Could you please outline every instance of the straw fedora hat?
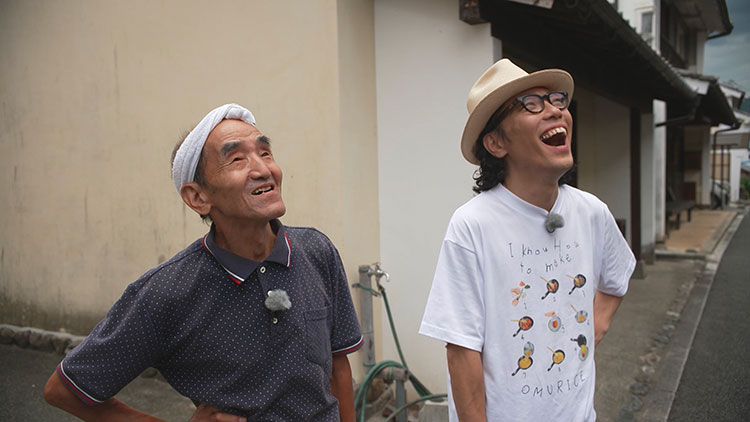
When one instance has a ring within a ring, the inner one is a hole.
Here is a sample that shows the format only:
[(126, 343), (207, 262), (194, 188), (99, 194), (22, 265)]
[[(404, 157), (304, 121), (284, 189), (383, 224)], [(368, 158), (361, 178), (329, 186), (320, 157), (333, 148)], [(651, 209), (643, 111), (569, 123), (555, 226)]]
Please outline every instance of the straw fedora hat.
[(548, 69), (535, 72), (530, 74), (525, 71), (507, 59), (502, 59), (491, 66), (477, 81), (470, 90), (467, 100), (467, 107), (469, 114), (463, 133), (461, 141), (461, 150), (465, 159), (473, 164), (479, 165), (479, 161), (473, 151), (476, 140), (492, 115), (499, 107), (516, 94), (535, 87), (544, 87), (551, 90), (567, 91), (570, 99), (572, 99), (574, 84), (570, 74), (560, 69)]

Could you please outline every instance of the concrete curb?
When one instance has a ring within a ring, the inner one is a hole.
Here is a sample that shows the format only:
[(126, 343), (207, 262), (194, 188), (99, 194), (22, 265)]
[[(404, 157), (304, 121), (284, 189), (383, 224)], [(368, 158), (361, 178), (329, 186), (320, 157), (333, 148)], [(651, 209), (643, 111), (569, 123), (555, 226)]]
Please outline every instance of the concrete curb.
[[(669, 345), (674, 342), (676, 329), (680, 322), (693, 288), (696, 281), (696, 277), (689, 277), (677, 286), (677, 290), (671, 301), (664, 309), (663, 319), (656, 321), (655, 325), (660, 327), (658, 331), (653, 333), (648, 346), (639, 357), (640, 363), (640, 370), (629, 387), (629, 395), (625, 400), (616, 419), (617, 422), (631, 422), (641, 420), (642, 414), (649, 410), (649, 401), (655, 390), (655, 386), (659, 381), (663, 358)], [(694, 273), (699, 273), (705, 265), (703, 261), (690, 258), (694, 266)]]
[(704, 253), (696, 252), (684, 252), (678, 251), (660, 250), (656, 250), (655, 253), (657, 259), (694, 259), (703, 260), (707, 259), (708, 255)]
[(47, 331), (31, 327), (20, 327), (4, 324), (0, 324), (0, 344), (13, 344), (20, 347), (49, 352), (53, 351), (60, 355), (64, 355), (82, 342), (85, 336), (76, 336), (65, 333)]
[[(631, 387), (632, 396), (624, 406), (619, 421), (663, 422), (667, 421), (682, 374), (690, 350), (721, 258), (747, 212), (746, 208), (737, 213), (725, 230), (711, 254), (687, 253), (664, 254), (664, 258), (673, 259), (686, 258), (703, 260), (703, 264), (697, 278), (692, 285), (679, 311), (670, 308), (664, 330), (654, 340), (654, 349), (653, 364), (644, 366), (642, 374)], [(680, 294), (676, 302), (684, 295)]]
[[(6, 324), (0, 324), (0, 344), (13, 345), (27, 349), (31, 349), (44, 352), (54, 352), (62, 356), (66, 355), (74, 348), (80, 344), (87, 337), (73, 335), (66, 333), (48, 331), (30, 327), (22, 327)], [(139, 376), (146, 378), (156, 378), (164, 382), (164, 379), (155, 368), (147, 368)]]

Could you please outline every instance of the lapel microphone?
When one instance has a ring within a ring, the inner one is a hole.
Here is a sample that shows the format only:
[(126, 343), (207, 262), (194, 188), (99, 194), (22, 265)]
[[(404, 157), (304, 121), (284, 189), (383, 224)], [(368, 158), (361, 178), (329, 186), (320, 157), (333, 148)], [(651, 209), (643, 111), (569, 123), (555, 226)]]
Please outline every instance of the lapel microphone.
[(564, 226), (564, 219), (562, 215), (550, 212), (547, 216), (545, 222), (545, 228), (549, 233), (553, 233), (556, 229)]

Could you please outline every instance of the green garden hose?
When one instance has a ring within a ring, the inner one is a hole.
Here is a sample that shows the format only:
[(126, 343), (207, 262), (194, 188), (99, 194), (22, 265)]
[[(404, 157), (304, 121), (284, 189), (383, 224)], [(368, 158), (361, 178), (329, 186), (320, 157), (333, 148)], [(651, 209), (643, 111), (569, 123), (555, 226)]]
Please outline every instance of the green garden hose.
[(428, 400), (442, 399), (448, 396), (445, 394), (433, 394), (409, 371), (406, 363), (403, 354), (393, 320), (385, 288), (377, 282), (378, 291), (364, 286), (356, 282), (353, 286), (367, 291), (374, 296), (382, 296), (386, 310), (391, 331), (401, 363), (389, 360), (379, 362), (371, 367), (361, 384), (354, 399), (355, 407), (359, 416), (358, 418), (359, 422), (365, 422), (365, 416), (366, 398), (371, 384), (379, 372), (385, 369), (394, 367), (404, 369), (408, 371), (408, 377), (420, 397), (398, 408), (387, 420), (389, 421), (413, 404)]

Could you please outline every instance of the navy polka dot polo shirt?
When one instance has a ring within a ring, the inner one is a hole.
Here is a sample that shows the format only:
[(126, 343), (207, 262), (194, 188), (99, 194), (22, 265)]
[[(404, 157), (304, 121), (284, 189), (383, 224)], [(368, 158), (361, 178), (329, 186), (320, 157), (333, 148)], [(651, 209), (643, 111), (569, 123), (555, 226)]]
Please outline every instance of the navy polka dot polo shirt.
[[(278, 235), (273, 250), (264, 263), (247, 260), (220, 248), (213, 241), (214, 229), (169, 260), (154, 268), (132, 283), (83, 343), (73, 350), (58, 367), (58, 373), (66, 385), (84, 402), (94, 406), (110, 398), (148, 367), (156, 367), (173, 388), (195, 402), (204, 402), (227, 412), (247, 417), (249, 421), (338, 421), (338, 405), (330, 390), (332, 356), (354, 352), (361, 346), (362, 338), (339, 253), (325, 235), (312, 228), (285, 227), (275, 219), (271, 224)], [(292, 305), (288, 310), (272, 311), (263, 305), (269, 291), (282, 288), (288, 295)]]

